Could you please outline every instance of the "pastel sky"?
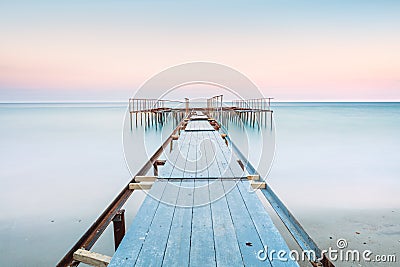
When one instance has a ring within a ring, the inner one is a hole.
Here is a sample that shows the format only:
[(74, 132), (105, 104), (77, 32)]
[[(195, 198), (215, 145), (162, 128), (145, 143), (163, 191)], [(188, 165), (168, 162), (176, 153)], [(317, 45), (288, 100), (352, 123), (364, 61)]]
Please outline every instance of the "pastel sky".
[(186, 1), (136, 0), (82, 1), (74, 0), (64, 1), (0, 0), (0, 101), (27, 101), (126, 100), (147, 79), (156, 73), (170, 66), (191, 61), (210, 61), (228, 65), (242, 72), (255, 82), (265, 94), (281, 100), (334, 100), (400, 101), (400, 0), (336, 0)]

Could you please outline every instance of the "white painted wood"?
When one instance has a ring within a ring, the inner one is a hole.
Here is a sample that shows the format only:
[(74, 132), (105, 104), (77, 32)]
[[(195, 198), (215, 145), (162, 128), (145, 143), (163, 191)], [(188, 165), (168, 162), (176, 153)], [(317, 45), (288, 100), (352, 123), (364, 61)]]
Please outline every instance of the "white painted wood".
[(252, 181), (251, 183), (251, 187), (254, 189), (265, 189), (266, 187), (266, 183), (264, 182), (258, 182)]
[(251, 180), (256, 181), (260, 180), (260, 176), (258, 175), (247, 175), (248, 180)]
[(129, 189), (132, 190), (147, 190), (151, 189), (151, 188), (154, 183), (155, 182), (142, 182), (138, 183), (130, 183), (129, 185)]
[(153, 182), (159, 177), (155, 176), (135, 176), (135, 181), (138, 182)]
[(91, 266), (102, 267), (108, 266), (111, 260), (111, 257), (101, 254), (89, 251), (82, 249), (78, 249), (73, 255), (73, 259), (80, 262), (87, 264)]

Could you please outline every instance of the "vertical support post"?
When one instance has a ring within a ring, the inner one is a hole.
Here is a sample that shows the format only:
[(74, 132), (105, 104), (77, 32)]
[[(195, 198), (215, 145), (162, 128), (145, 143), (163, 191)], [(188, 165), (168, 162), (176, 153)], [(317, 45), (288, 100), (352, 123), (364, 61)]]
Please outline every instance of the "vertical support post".
[(220, 95), (220, 114), (221, 112), (220, 117), (220, 119), (221, 123), (225, 124), (222, 122), (223, 118), (223, 95)]
[(114, 239), (115, 249), (116, 251), (123, 238), (125, 234), (125, 217), (124, 215), (125, 211), (124, 209), (120, 209), (114, 217), (112, 221), (113, 221)]
[(270, 114), (271, 120), (270, 118), (271, 122), (270, 121), (271, 124), (271, 131), (273, 127), (272, 121), (273, 119), (273, 112), (271, 109)]
[(153, 165), (153, 170), (154, 176), (158, 176), (158, 165), (157, 160)]
[(189, 113), (189, 99), (187, 98), (185, 98), (185, 107), (186, 115), (190, 114)]
[(130, 113), (130, 129), (132, 132), (132, 112), (128, 112)]
[(132, 132), (132, 112), (133, 106), (132, 108), (133, 100), (134, 99), (129, 99), (129, 106), (130, 120), (130, 129)]

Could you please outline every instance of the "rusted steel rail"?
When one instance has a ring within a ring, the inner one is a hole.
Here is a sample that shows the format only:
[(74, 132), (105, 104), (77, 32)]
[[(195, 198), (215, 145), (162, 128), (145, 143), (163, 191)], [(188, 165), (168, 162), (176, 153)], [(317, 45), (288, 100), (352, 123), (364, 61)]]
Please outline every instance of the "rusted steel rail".
[[(311, 264), (316, 267), (320, 266), (327, 267), (335, 267), (333, 263), (329, 260), (323, 252), (314, 241), (308, 234), (304, 229), (299, 222), (279, 198), (273, 191), (268, 183), (266, 183), (266, 188), (261, 190), (262, 193), (281, 220), (285, 226), (296, 242), (300, 247), (304, 251), (315, 251), (315, 258), (308, 258)], [(233, 150), (236, 154), (242, 163), (244, 168), (251, 174), (260, 175), (257, 171), (227, 135), (226, 138), (229, 142)]]
[[(57, 265), (61, 267), (68, 266), (77, 266), (80, 262), (74, 260), (73, 255), (79, 249), (90, 250), (101, 235), (113, 220), (117, 217), (123, 206), (132, 194), (134, 190), (129, 187), (129, 183), (136, 183), (134, 176), (131, 180), (78, 241), (62, 259)], [(334, 265), (329, 261), (311, 238), (278, 197), (267, 184), (266, 188), (260, 191), (269, 202), (286, 227), (303, 251), (310, 250), (314, 251), (317, 259), (309, 259), (313, 266), (320, 266), (333, 267)], [(227, 118), (223, 111), (227, 111), (228, 117), (233, 113), (252, 112), (250, 115), (238, 116), (241, 118), (252, 120), (254, 127), (255, 116), (255, 112), (271, 112), (271, 130), (272, 128), (272, 111), (270, 108), (270, 98), (232, 101), (232, 107), (223, 106), (222, 96), (217, 96), (207, 100), (207, 108), (191, 108), (192, 112), (199, 110), (203, 111), (214, 117), (220, 117), (212, 124), (216, 129), (223, 128), (224, 122)], [(151, 168), (154, 168), (156, 174), (158, 164), (163, 164), (157, 160), (172, 141), (179, 130), (186, 122), (189, 113), (189, 102), (187, 99), (185, 109), (174, 109), (175, 111), (186, 112), (178, 119), (182, 119), (170, 135), (138, 172), (135, 176), (144, 176), (148, 173)], [(155, 100), (150, 100), (141, 104), (142, 99), (135, 99), (138, 109), (134, 108), (135, 103), (130, 104), (129, 111), (130, 115), (134, 112), (149, 112), (149, 108), (153, 107), (155, 103), (159, 110), (167, 108)], [(245, 169), (251, 174), (258, 174), (256, 170), (230, 139), (226, 134), (224, 139), (229, 142), (238, 157), (243, 169)], [(115, 241), (116, 248), (122, 238), (120, 235)], [(265, 121), (267, 120), (267, 116), (265, 116)], [(131, 119), (131, 128), (132, 126), (132, 117)], [(122, 229), (120, 225), (119, 229)]]
[[(73, 254), (79, 249), (83, 249), (90, 250), (95, 243), (101, 235), (109, 225), (115, 216), (123, 206), (132, 194), (134, 190), (129, 189), (129, 183), (134, 183), (135, 181), (134, 176), (131, 181), (126, 185), (118, 195), (90, 227), (77, 242), (68, 252), (61, 260), (56, 266), (59, 267), (74, 266), (78, 266), (80, 262), (73, 260)], [(163, 151), (169, 144), (172, 140), (172, 135), (175, 135), (178, 130), (183, 124), (185, 120), (182, 120), (167, 139), (137, 173), (136, 176), (145, 175), (154, 165), (156, 161)]]

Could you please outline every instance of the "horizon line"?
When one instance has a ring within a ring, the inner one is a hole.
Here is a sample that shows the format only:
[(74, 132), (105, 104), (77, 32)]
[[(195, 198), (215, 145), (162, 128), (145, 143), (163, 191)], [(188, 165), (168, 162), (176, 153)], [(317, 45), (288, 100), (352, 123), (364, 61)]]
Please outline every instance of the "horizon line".
[[(111, 103), (118, 104), (127, 103), (129, 100), (124, 101), (120, 100), (69, 100), (65, 101), (55, 100), (49, 100), (47, 101), (0, 101), (0, 104), (82, 104)], [(390, 100), (322, 100), (275, 100), (271, 101), (271, 104), (276, 103), (400, 103), (400, 99)], [(192, 101), (195, 102), (203, 102), (201, 101)], [(225, 102), (229, 102), (233, 100), (229, 100)]]

